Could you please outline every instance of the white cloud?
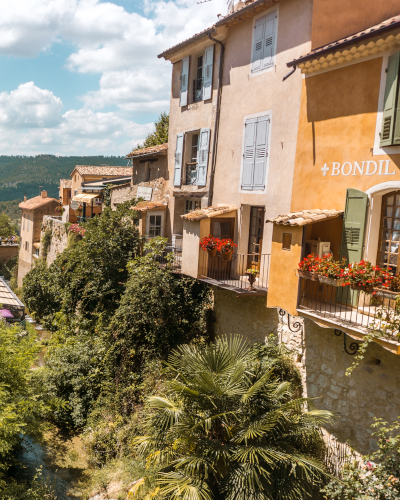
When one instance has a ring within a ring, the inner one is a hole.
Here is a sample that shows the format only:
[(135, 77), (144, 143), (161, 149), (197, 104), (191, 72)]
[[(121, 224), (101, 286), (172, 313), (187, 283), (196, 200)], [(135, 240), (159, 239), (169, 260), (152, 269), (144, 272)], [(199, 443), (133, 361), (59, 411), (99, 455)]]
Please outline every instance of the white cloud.
[(41, 89), (35, 86), (33, 82), (27, 82), (9, 93), (5, 92), (0, 92), (0, 124), (11, 129), (28, 128), (53, 127), (58, 125), (62, 120), (61, 112), (63, 105), (61, 99), (55, 96), (51, 91)]

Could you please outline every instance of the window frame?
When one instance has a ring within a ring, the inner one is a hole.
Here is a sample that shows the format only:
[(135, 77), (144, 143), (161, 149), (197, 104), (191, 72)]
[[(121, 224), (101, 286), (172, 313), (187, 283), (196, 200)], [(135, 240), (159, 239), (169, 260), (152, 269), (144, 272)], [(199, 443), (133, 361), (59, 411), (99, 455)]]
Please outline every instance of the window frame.
[[(277, 48), (278, 32), (279, 22), (279, 4), (277, 4), (268, 9), (253, 17), (252, 30), (252, 42), (251, 46), (249, 76), (250, 78), (255, 77), (260, 75), (271, 71), (275, 69), (276, 64)], [(275, 11), (276, 13), (276, 18), (275, 35), (273, 51), (274, 51), (273, 59), (272, 63), (269, 67), (261, 69), (256, 71), (252, 71), (253, 59), (254, 48), (255, 42), (255, 35), (256, 21), (260, 18), (265, 16)]]
[(150, 216), (157, 216), (161, 215), (161, 231), (159, 236), (164, 237), (165, 227), (165, 211), (148, 211), (146, 214), (146, 238), (150, 239), (158, 236), (152, 236), (149, 234), (150, 226)]

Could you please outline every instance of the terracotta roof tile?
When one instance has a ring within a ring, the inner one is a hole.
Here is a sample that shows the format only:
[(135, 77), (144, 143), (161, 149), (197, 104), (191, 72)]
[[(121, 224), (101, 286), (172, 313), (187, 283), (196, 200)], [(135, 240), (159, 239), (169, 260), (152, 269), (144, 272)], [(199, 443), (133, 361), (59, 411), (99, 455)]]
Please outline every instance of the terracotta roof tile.
[(320, 221), (338, 217), (345, 212), (342, 210), (328, 209), (324, 210), (318, 209), (311, 210), (306, 210), (277, 216), (277, 217), (269, 219), (265, 222), (285, 225), (298, 226), (302, 226), (311, 223), (320, 222)]
[(146, 148), (135, 150), (131, 152), (126, 155), (127, 158), (146, 156), (153, 155), (163, 155), (167, 154), (168, 148), (168, 143), (164, 143), (164, 144), (153, 146)]
[(37, 197), (32, 198), (19, 204), (19, 208), (24, 209), (32, 210), (51, 202), (55, 202), (59, 203), (58, 200), (49, 197), (43, 198), (41, 196), (37, 196)]
[(108, 176), (113, 177), (111, 176), (132, 175), (132, 167), (110, 166), (95, 166), (77, 165), (71, 174), (71, 178), (76, 170), (80, 175), (87, 175), (104, 176), (104, 177)]
[(70, 179), (60, 179), (60, 183), (61, 187), (65, 189), (73, 187), (72, 186), (72, 180)]
[(319, 57), (325, 53), (332, 51), (347, 45), (351, 45), (367, 38), (372, 38), (383, 33), (384, 32), (393, 30), (400, 27), (400, 15), (398, 15), (382, 22), (376, 25), (363, 30), (315, 49), (307, 54), (287, 64), (289, 67), (314, 58)]
[(216, 206), (207, 207), (202, 209), (198, 209), (190, 212), (180, 217), (185, 220), (195, 221), (202, 220), (202, 219), (215, 217), (232, 211), (236, 211), (238, 207), (231, 205), (214, 205)]
[(165, 209), (168, 206), (164, 203), (155, 202), (149, 201), (142, 201), (129, 209), (134, 210), (141, 212), (155, 210)]

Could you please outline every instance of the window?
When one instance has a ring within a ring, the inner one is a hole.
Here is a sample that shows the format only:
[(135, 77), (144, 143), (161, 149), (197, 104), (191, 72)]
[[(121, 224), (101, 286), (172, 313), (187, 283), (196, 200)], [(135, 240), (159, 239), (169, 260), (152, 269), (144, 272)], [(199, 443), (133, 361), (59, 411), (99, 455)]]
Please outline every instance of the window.
[(204, 50), (204, 53), (197, 55), (194, 59), (194, 68), (190, 74), (189, 57), (185, 57), (181, 62), (180, 89), (180, 106), (183, 107), (188, 105), (189, 78), (193, 78), (193, 102), (197, 102), (211, 99), (212, 95), (213, 62), (214, 54), (214, 43)]
[(203, 55), (197, 57), (196, 79), (193, 82), (193, 102), (198, 102), (203, 100)]
[(25, 250), (28, 251), (29, 251), (29, 243), (27, 240), (25, 243)]
[[(182, 164), (186, 164), (186, 178), (183, 174), (185, 184), (201, 186), (206, 186), (207, 182), (207, 172), (209, 151), (210, 129), (201, 129), (199, 133), (191, 134), (181, 133), (177, 134), (175, 157), (174, 186), (181, 187), (182, 177)], [(184, 140), (189, 141), (189, 148), (185, 147), (185, 157), (183, 161)]]
[(250, 223), (249, 234), (248, 253), (250, 254), (254, 253), (259, 254), (261, 253), (262, 245), (264, 222), (264, 215), (265, 209), (262, 207), (251, 207), (250, 212)]
[(164, 212), (147, 212), (147, 235), (151, 238), (164, 235), (164, 230), (163, 226), (164, 220)]
[(30, 225), (30, 214), (27, 214), (27, 231), (29, 231)]
[(258, 73), (267, 69), (273, 67), (275, 61), (276, 45), (276, 36), (277, 12), (275, 11), (256, 19), (254, 23), (251, 73)]
[(23, 230), (25, 230), (25, 222), (26, 214), (23, 214), (22, 221), (23, 226)]
[(186, 185), (197, 185), (197, 169), (198, 155), (199, 137), (199, 133), (194, 133), (191, 138), (190, 161), (186, 165)]
[(185, 211), (184, 213), (186, 214), (190, 212), (201, 208), (201, 200), (197, 199), (186, 199), (185, 202)]
[(400, 238), (400, 191), (389, 193), (383, 196), (382, 201), (380, 236), (377, 261), (381, 267), (391, 267), (394, 274), (398, 274), (398, 262)]
[(397, 53), (389, 57), (387, 71), (386, 85), (385, 89), (382, 127), (380, 135), (380, 147), (395, 145), (400, 145), (400, 115), (397, 111), (397, 105), (399, 97), (399, 65), (400, 53)]
[(35, 256), (38, 257), (39, 257), (39, 249), (37, 248), (35, 248)]
[(269, 116), (262, 116), (260, 117), (247, 119), (245, 123), (244, 138), (243, 164), (242, 173), (242, 182), (241, 186), (242, 190), (264, 190), (266, 177), (268, 150), (269, 122), (270, 124)]
[(290, 251), (291, 250), (292, 234), (290, 233), (283, 233), (282, 242), (282, 250)]

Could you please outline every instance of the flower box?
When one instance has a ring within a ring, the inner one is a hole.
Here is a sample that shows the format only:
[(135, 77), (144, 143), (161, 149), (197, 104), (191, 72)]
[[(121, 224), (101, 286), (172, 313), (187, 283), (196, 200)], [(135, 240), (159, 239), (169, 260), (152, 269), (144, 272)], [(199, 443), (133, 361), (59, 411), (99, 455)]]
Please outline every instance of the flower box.
[(318, 275), (314, 273), (308, 272), (309, 271), (296, 270), (296, 276), (308, 279), (315, 281), (319, 281)]
[(210, 257), (215, 257), (217, 253), (217, 249), (215, 248), (211, 249), (208, 249), (207, 251)]
[(340, 278), (336, 279), (320, 275), (318, 277), (320, 282), (328, 285), (336, 287), (343, 286), (346, 282), (345, 278)]
[(352, 290), (359, 291), (363, 291), (363, 292), (368, 294), (372, 294), (374, 290), (374, 287), (371, 285), (361, 285), (354, 283), (353, 282), (350, 286)]
[(380, 288), (374, 288), (374, 292), (377, 294), (375, 295), (381, 297), (386, 298), (392, 300), (396, 300), (397, 296), (399, 296), (400, 294), (400, 292), (396, 292)]

